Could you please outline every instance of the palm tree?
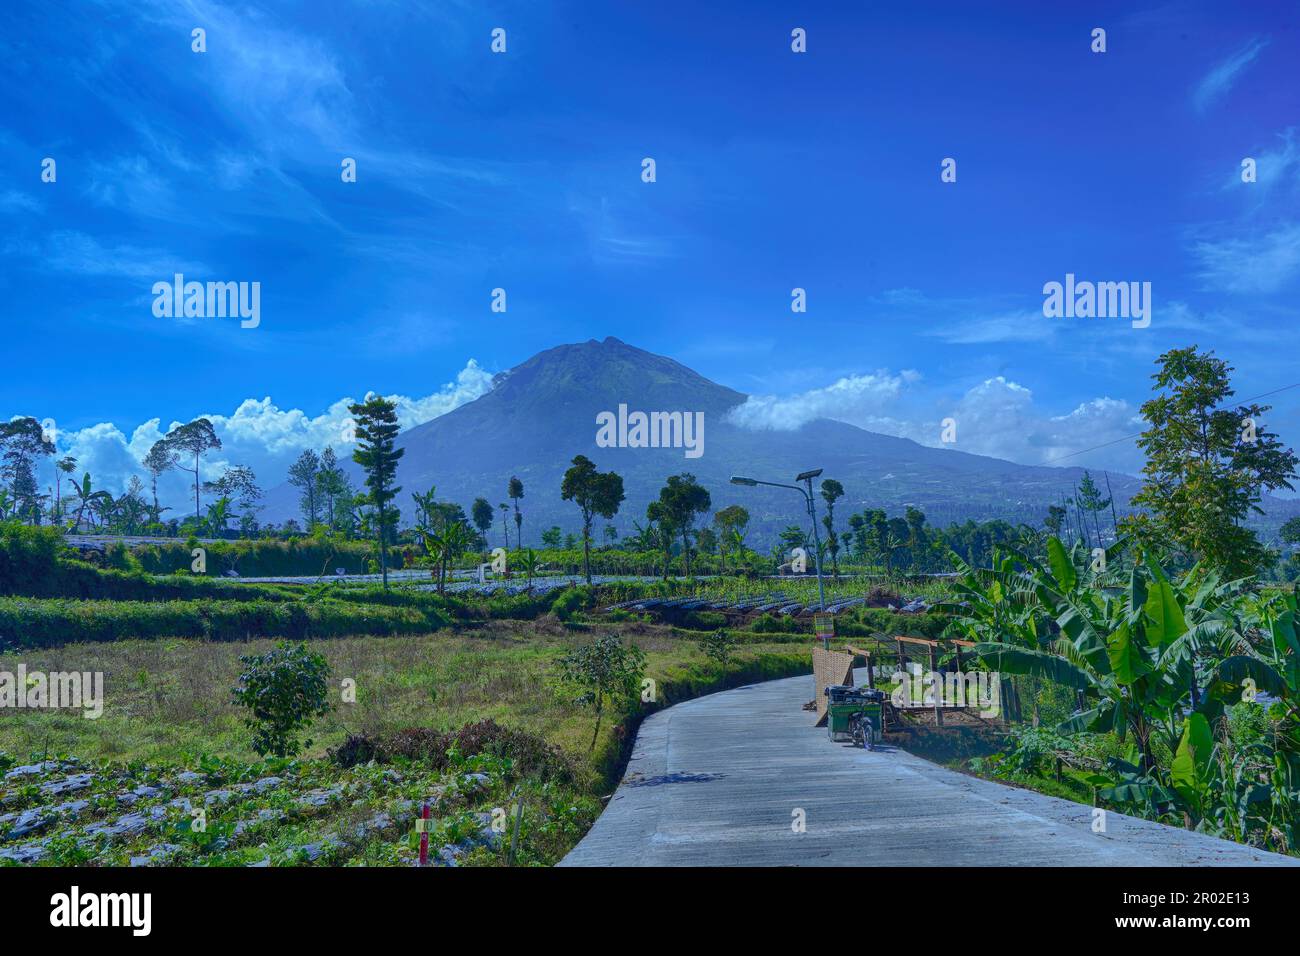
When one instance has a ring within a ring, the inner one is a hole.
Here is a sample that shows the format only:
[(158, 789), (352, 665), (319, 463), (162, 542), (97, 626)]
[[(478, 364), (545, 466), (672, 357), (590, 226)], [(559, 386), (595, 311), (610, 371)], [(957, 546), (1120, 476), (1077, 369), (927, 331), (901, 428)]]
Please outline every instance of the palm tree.
[(56, 462), (56, 488), (55, 523), (59, 523), (63, 517), (61, 502), (61, 480), (64, 475), (71, 475), (77, 466), (77, 458), (70, 456), (66, 456)]
[(524, 487), (522, 482), (517, 476), (512, 476), (508, 483), (508, 497), (512, 499), (514, 504), (514, 517), (516, 528), (516, 548), (522, 548), (521, 530), (522, 516), (519, 506), (519, 501), (524, 495)]

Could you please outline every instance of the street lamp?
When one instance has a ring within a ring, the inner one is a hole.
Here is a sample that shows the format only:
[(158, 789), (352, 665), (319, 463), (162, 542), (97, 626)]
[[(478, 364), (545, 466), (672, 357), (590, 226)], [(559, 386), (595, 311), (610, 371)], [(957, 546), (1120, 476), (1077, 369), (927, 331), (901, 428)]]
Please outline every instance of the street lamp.
[(788, 484), (765, 481), (748, 477), (738, 476), (731, 477), (730, 483), (750, 487), (762, 485), (792, 489), (804, 496), (807, 510), (812, 522), (815, 546), (815, 566), (818, 585), (820, 610), (825, 611), (824, 589), (820, 563), (820, 543), (815, 510), (815, 501), (812, 489), (812, 480), (823, 473), (823, 468), (804, 472), (795, 477), (795, 482), (805, 482), (806, 489), (796, 484)]

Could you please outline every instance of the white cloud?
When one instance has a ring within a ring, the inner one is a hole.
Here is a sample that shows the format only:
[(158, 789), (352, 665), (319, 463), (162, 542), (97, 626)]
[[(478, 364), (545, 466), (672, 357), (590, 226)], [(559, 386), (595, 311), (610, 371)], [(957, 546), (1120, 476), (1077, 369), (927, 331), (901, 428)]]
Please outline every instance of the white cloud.
[[(1036, 406), (1030, 390), (999, 375), (972, 387), (958, 402), (950, 415), (957, 422), (957, 450), (1015, 461), (1023, 464), (1098, 465), (1133, 472), (1141, 466), (1132, 442), (1123, 440), (1141, 430), (1142, 422), (1135, 409), (1125, 401), (1102, 397), (1085, 401), (1066, 414), (1053, 415)], [(939, 428), (927, 427), (925, 437), (912, 436), (926, 444), (938, 445)]]
[(1300, 274), (1300, 223), (1293, 222), (1281, 226), (1268, 233), (1196, 243), (1193, 250), (1202, 265), (1198, 276), (1208, 286), (1235, 293), (1271, 293), (1279, 290)]
[(881, 371), (873, 374), (843, 377), (831, 385), (788, 397), (766, 396), (750, 396), (746, 402), (731, 410), (728, 417), (735, 424), (754, 430), (795, 430), (817, 418), (829, 418), (859, 424), (865, 420), (874, 420), (879, 412), (898, 398), (904, 387), (919, 378), (915, 372), (905, 371), (896, 375)]
[(1041, 309), (1036, 311), (1022, 311), (966, 318), (947, 322), (936, 327), (924, 330), (924, 334), (939, 338), (950, 344), (986, 344), (1004, 342), (1040, 342), (1052, 339), (1062, 324), (1044, 318)]
[(1203, 112), (1218, 99), (1228, 93), (1246, 68), (1254, 61), (1262, 50), (1268, 45), (1268, 41), (1256, 39), (1215, 67), (1204, 77), (1193, 92), (1193, 104), (1198, 112)]
[[(732, 423), (754, 430), (794, 430), (819, 417), (841, 421), (872, 431), (912, 439), (922, 444), (1000, 458), (1024, 464), (1046, 464), (1066, 456), (1059, 464), (1099, 466), (1134, 473), (1142, 461), (1129, 437), (1143, 428), (1137, 410), (1125, 401), (1102, 397), (1086, 400), (1062, 415), (1038, 407), (1030, 390), (1001, 376), (990, 378), (970, 388), (954, 404), (939, 395), (922, 395), (916, 387), (921, 378), (916, 372), (882, 372), (843, 378), (831, 385), (786, 397), (755, 396), (731, 412)], [(956, 444), (941, 442), (943, 418), (956, 420)], [(912, 410), (923, 400), (931, 407), (943, 407), (942, 414), (919, 414)]]
[[(309, 447), (319, 450), (331, 444), (342, 459), (352, 452), (344, 437), (350, 418), (347, 408), (354, 398), (341, 398), (315, 417), (299, 409), (280, 409), (269, 397), (243, 400), (230, 414), (206, 414), (213, 424), (224, 448), (209, 455), (202, 465), (204, 479), (215, 477), (234, 464), (251, 466), (265, 490), (281, 483), (293, 458)], [(157, 417), (131, 428), (130, 437), (116, 423), (104, 422), (73, 431), (60, 431), (57, 436), (58, 456), (71, 455), (78, 459), (77, 476), (89, 470), (95, 486), (120, 494), (132, 474), (148, 480), (140, 463), (156, 440), (181, 422), (172, 422), (165, 427)], [(403, 430), (427, 422), (485, 394), (491, 387), (492, 375), (471, 359), (451, 383), (424, 397), (386, 396), (397, 405), (398, 420)], [(160, 482), (160, 499), (185, 512), (186, 475), (182, 472), (172, 472)], [(46, 462), (42, 483), (53, 485), (53, 466)]]
[(86, 276), (113, 277), (153, 281), (169, 279), (175, 272), (201, 274), (211, 270), (201, 262), (183, 260), (163, 251), (138, 247), (126, 244), (106, 245), (93, 237), (77, 231), (60, 231), (51, 234), (42, 248), (12, 249), (34, 255), (47, 269)]

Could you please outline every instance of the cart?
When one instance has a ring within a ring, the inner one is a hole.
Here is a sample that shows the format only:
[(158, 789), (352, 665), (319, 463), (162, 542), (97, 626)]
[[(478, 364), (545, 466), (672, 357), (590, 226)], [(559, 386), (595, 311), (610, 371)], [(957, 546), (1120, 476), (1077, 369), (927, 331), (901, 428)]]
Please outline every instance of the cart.
[(823, 691), (828, 700), (827, 723), (829, 738), (834, 741), (847, 737), (868, 750), (874, 749), (875, 742), (881, 739), (885, 694), (879, 690), (840, 685), (828, 685)]

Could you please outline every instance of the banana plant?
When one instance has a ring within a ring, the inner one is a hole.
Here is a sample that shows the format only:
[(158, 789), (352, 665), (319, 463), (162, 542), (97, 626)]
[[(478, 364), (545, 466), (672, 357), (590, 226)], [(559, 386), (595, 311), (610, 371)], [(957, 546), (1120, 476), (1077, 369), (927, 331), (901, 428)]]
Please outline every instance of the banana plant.
[(422, 539), (426, 550), (434, 561), (438, 593), (444, 593), (447, 572), (450, 561), (464, 552), (473, 538), (463, 522), (456, 521), (445, 524), (442, 529), (436, 531), (423, 525), (416, 530)]
[(1138, 771), (1145, 776), (1157, 771), (1154, 744), (1159, 739), (1176, 754), (1184, 737), (1186, 716), (1195, 711), (1211, 722), (1222, 715), (1224, 704), (1242, 691), (1248, 680), (1271, 693), (1282, 687), (1282, 679), (1267, 662), (1251, 655), (1215, 654), (1204, 691), (1199, 685), (1197, 655), (1203, 651), (1223, 651), (1246, 641), (1232, 600), (1239, 592), (1238, 581), (1221, 585), (1213, 575), (1188, 574), (1176, 587), (1149, 555), (1130, 570), (1128, 588), (1113, 593), (1107, 589), (1067, 589), (1068, 572), (1047, 574), (1035, 566), (1031, 572), (1037, 598), (1053, 616), (1059, 635), (1048, 651), (983, 641), (975, 650), (990, 667), (1008, 673), (1041, 676), (1082, 692), (1086, 706), (1060, 726), (1061, 733), (1113, 731), (1122, 740), (1131, 733), (1139, 752)]
[(80, 483), (75, 479), (70, 479), (70, 485), (79, 502), (77, 515), (73, 526), (75, 530), (80, 530), (84, 513), (89, 506), (93, 514), (106, 500), (110, 505), (113, 499), (108, 492), (101, 490), (94, 490), (90, 473), (86, 471)]
[(209, 532), (215, 537), (224, 537), (230, 520), (234, 516), (230, 509), (230, 499), (224, 496), (209, 505), (205, 521)]
[(523, 561), (525, 574), (527, 579), (527, 590), (531, 594), (532, 582), (537, 570), (538, 564), (536, 554), (532, 548), (527, 548), (524, 553)]

